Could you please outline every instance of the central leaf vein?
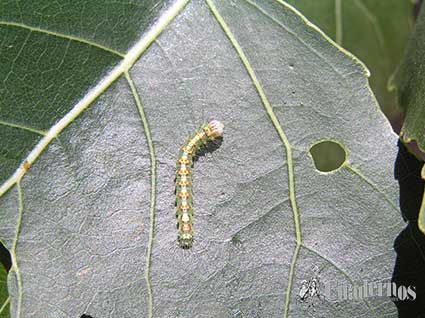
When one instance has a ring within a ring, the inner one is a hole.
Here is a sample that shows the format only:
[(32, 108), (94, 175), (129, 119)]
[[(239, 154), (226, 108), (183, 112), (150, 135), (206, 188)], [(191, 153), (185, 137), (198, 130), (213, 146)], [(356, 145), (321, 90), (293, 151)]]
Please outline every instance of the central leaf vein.
[(292, 257), (288, 280), (288, 284), (286, 292), (285, 307), (285, 317), (287, 317), (289, 310), (289, 303), (293, 280), (296, 262), (302, 242), (300, 220), (296, 200), (295, 190), (294, 171), (292, 157), (292, 149), (287, 137), (284, 132), (262, 87), (247, 57), (228, 26), (211, 0), (205, 0), (214, 16), (220, 25), (236, 51), (247, 72), (251, 79), (253, 84), (257, 91), (264, 107), (278, 135), (286, 150), (286, 157), (288, 177), (288, 187), (290, 200), (293, 214), (295, 229), (296, 246)]

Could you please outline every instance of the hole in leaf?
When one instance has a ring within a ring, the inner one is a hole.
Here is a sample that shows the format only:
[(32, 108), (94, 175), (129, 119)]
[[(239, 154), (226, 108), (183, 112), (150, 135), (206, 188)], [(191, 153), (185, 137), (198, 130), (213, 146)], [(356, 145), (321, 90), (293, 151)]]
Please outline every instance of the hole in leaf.
[(346, 160), (347, 154), (345, 150), (339, 143), (332, 141), (326, 140), (328, 141), (321, 141), (313, 145), (310, 149), (310, 153), (313, 159), (316, 169), (322, 172), (328, 172), (336, 170), (340, 168)]

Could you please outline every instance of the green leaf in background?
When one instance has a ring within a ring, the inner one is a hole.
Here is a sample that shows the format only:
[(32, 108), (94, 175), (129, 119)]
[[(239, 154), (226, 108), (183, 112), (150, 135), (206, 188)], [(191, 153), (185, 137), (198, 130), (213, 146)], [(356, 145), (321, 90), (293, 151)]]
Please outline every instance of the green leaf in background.
[(388, 80), (398, 65), (402, 56), (412, 24), (412, 1), (406, 0), (327, 0), (289, 0), (288, 2), (294, 6), (339, 44), (362, 60), (367, 66), (371, 72), (370, 85), (382, 109), (391, 122), (397, 114), (394, 94), (387, 89)]
[(425, 86), (424, 82), (425, 66), (425, 10), (422, 8), (417, 21), (416, 28), (410, 40), (403, 60), (391, 84), (392, 88), (397, 90), (398, 103), (404, 112), (405, 116), (404, 122), (400, 134), (401, 137), (405, 142), (416, 141), (420, 149), (425, 153), (425, 109), (424, 105), (425, 95)]
[[(308, 308), (296, 300), (303, 280), (311, 277), (314, 266), (319, 267), (322, 282), (359, 287), (366, 280), (372, 282), (389, 280), (394, 262), (392, 243), (401, 228), (396, 186), (392, 171), (396, 150), (396, 137), (377, 105), (368, 85), (366, 69), (360, 61), (338, 47), (302, 16), (282, 1), (221, 0), (189, 1), (169, 1), (164, 9), (152, 10), (151, 23), (137, 27), (135, 42), (123, 56), (99, 49), (99, 45), (122, 51), (125, 45), (115, 45), (126, 31), (96, 31), (96, 26), (120, 24), (112, 18), (124, 11), (104, 6), (96, 24), (84, 21), (88, 17), (65, 7), (58, 11), (72, 21), (80, 18), (79, 29), (72, 39), (54, 36), (58, 24), (44, 24), (46, 50), (29, 50), (27, 46), (35, 31), (19, 42), (22, 51), (28, 50), (26, 59), (14, 63), (24, 69), (28, 60), (49, 65), (51, 56), (44, 52), (56, 47), (62, 55), (67, 55), (67, 46), (82, 45), (94, 55), (69, 55), (71, 70), (65, 86), (61, 72), (51, 74), (53, 83), (64, 85), (46, 94), (51, 100), (62, 99), (72, 112), (57, 113), (54, 126), (37, 126), (50, 111), (43, 107), (21, 110), (20, 114), (30, 120), (32, 128), (42, 129), (41, 139), (22, 165), (0, 188), (0, 238), (11, 252), (13, 263), (8, 278), (12, 317), (79, 317), (83, 314), (99, 317), (289, 317), (308, 316)], [(224, 143), (211, 155), (201, 157), (195, 164), (193, 177), (195, 242), (191, 251), (185, 251), (177, 247), (174, 208), (175, 159), (185, 138), (210, 117), (225, 123)], [(314, 311), (318, 317), (396, 317), (396, 309), (387, 298), (374, 297), (356, 301), (320, 300)], [(347, 157), (333, 171), (325, 173), (316, 169), (313, 147), (329, 141)], [(96, 66), (95, 79), (84, 73), (88, 64), (97, 64), (97, 50), (114, 58)], [(9, 137), (16, 146), (26, 140), (27, 127), (13, 124), (15, 133)], [(50, 17), (54, 8), (46, 4), (33, 14)], [(98, 32), (112, 37), (107, 43), (94, 36)], [(10, 37), (26, 29), (17, 26), (7, 32)], [(18, 81), (9, 90), (25, 90)], [(90, 88), (81, 84), (82, 79), (91, 82)], [(139, 23), (136, 17), (128, 24)]]
[[(425, 10), (422, 6), (416, 25), (416, 28), (410, 40), (402, 62), (390, 85), (397, 92), (398, 102), (404, 113), (404, 121), (401, 129), (400, 136), (405, 143), (409, 143), (414, 140), (423, 154), (425, 150), (425, 83)], [(421, 208), (419, 212), (418, 225), (421, 231), (425, 233), (425, 196)], [(424, 169), (422, 173), (422, 178), (425, 179)]]
[(7, 273), (4, 267), (0, 264), (0, 318), (9, 318), (10, 316), (9, 301), (10, 301), (7, 289)]

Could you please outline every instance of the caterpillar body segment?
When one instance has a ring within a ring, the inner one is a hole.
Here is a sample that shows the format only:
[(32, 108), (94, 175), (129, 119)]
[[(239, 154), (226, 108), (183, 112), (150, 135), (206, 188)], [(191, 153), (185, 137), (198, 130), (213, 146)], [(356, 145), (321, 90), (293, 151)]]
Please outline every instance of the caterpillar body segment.
[(193, 227), (193, 212), (192, 179), (192, 173), (193, 159), (197, 151), (209, 142), (223, 135), (224, 125), (216, 120), (212, 120), (212, 121), (201, 126), (201, 128), (194, 133), (193, 137), (189, 138), (187, 142), (180, 151), (176, 166), (176, 181), (175, 185), (176, 201), (175, 199), (178, 236), (178, 243), (182, 249), (188, 249), (192, 247), (194, 234)]

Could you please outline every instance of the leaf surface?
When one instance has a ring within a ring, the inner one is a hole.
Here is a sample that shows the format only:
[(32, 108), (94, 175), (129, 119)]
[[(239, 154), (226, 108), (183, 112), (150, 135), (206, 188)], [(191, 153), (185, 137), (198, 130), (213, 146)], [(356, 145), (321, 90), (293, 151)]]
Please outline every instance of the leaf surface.
[[(153, 15), (153, 21), (120, 61), (105, 62), (97, 76), (104, 85), (93, 83), (92, 89), (74, 106), (75, 116), (67, 115), (51, 128), (28, 158), (32, 166), (22, 165), (1, 198), (0, 238), (11, 251), (14, 264), (8, 278), (13, 317), (80, 317), (83, 313), (96, 317), (212, 317), (296, 317), (307, 315), (308, 307), (297, 300), (302, 281), (312, 276), (312, 268), (318, 266), (322, 283), (361, 285), (364, 280), (383, 281), (391, 275), (394, 257), (392, 242), (400, 229), (397, 190), (392, 173), (396, 149), (396, 139), (371, 93), (363, 64), (331, 41), (297, 12), (282, 1), (209, 1), (175, 1)], [(180, 147), (196, 128), (212, 117), (225, 124), (224, 140), (219, 149), (196, 160), (193, 174), (195, 244), (189, 252), (177, 247), (174, 208), (174, 188), (175, 162)], [(373, 298), (356, 301), (319, 300), (315, 310), (318, 316), (348, 317), (354, 315), (367, 317), (396, 316), (395, 307), (385, 298)], [(347, 157), (340, 168), (328, 173), (318, 172), (309, 151), (320, 140), (334, 140), (344, 149)], [(75, 92), (64, 87), (70, 107), (75, 103)], [(97, 41), (121, 51), (124, 47), (112, 39), (107, 43)], [(85, 68), (76, 60), (76, 72)], [(35, 123), (34, 115), (26, 112)]]
[(397, 114), (396, 101), (394, 93), (388, 90), (388, 80), (399, 64), (408, 39), (412, 23), (413, 2), (393, 0), (386, 1), (374, 0), (353, 0), (349, 1), (335, 0), (314, 1), (310, 0), (291, 0), (287, 2), (294, 6), (328, 35), (339, 44), (351, 52), (365, 63), (371, 72), (370, 85), (383, 111), (391, 121)]

